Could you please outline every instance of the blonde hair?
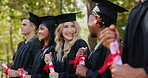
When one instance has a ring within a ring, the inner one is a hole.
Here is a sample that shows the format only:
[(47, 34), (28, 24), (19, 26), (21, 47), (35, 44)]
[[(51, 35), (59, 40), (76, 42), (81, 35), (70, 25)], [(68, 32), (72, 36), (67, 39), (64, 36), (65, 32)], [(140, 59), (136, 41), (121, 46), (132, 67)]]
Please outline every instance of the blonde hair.
[[(62, 49), (62, 47), (64, 43), (64, 39), (62, 33), (62, 31), (64, 27), (64, 23), (63, 23), (59, 24), (59, 25), (56, 30), (55, 33), (55, 37), (56, 35), (55, 40), (56, 44), (55, 51), (59, 52), (57, 54), (57, 59), (60, 60)], [(76, 33), (74, 34), (73, 38), (69, 43), (67, 47), (65, 48), (64, 48), (63, 52), (64, 50), (64, 56), (63, 54), (62, 60), (62, 62), (64, 58), (67, 57), (68, 53), (69, 53), (71, 48), (74, 44), (76, 40), (80, 38), (80, 30), (81, 30), (79, 25), (76, 21), (72, 21), (72, 22), (74, 25), (76, 29)]]

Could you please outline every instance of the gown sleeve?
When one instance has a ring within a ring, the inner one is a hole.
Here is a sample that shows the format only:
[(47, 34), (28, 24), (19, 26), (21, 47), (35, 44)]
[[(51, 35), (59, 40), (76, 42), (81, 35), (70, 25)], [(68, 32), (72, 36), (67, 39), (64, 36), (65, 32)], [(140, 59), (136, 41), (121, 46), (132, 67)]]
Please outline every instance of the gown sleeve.
[[(23, 42), (20, 42), (17, 47), (17, 51), (19, 49)], [(13, 56), (13, 58), (12, 59), (14, 63), (14, 59), (16, 55), (16, 52)], [(11, 65), (11, 68), (14, 69), (14, 65)]]
[(28, 62), (31, 64), (27, 64), (29, 65), (24, 69), (29, 72), (27, 73), (30, 74), (31, 74), (32, 69), (33, 65), (33, 61), (34, 61), (36, 55), (39, 49), (40, 44), (39, 46), (40, 43), (39, 40), (35, 40), (35, 42), (33, 44), (32, 49), (33, 49), (31, 53), (31, 57), (33, 57), (29, 60), (32, 61), (32, 62)]
[(144, 69), (148, 76), (148, 67), (144, 67)]
[(90, 70), (87, 70), (86, 74), (86, 78), (99, 78), (99, 74), (100, 75), (98, 71), (97, 70), (93, 70), (89, 69)]
[[(75, 74), (76, 69), (74, 68), (73, 64), (68, 64), (70, 60), (71, 61), (74, 60), (76, 56), (76, 54), (79, 48), (86, 47), (88, 47), (87, 43), (83, 40), (82, 39), (78, 39), (72, 47), (67, 57), (64, 61), (64, 66), (61, 65), (61, 64), (57, 64), (56, 66), (60, 68), (57, 68), (56, 69), (61, 72), (57, 72), (59, 73), (59, 78), (82, 78), (76, 75)], [(90, 52), (88, 49), (88, 54), (90, 54)], [(60, 66), (60, 65), (63, 67), (61, 69)]]
[(91, 55), (87, 61), (86, 66), (88, 69), (86, 73), (86, 78), (111, 78), (110, 71), (110, 70), (108, 67), (101, 75), (98, 71), (103, 65), (106, 58), (110, 53), (110, 50), (109, 50), (101, 44), (97, 47), (97, 48)]
[(44, 52), (43, 50), (40, 54), (39, 52), (35, 59), (34, 64), (34, 66), (32, 72), (31, 78), (49, 78), (49, 72), (46, 72), (46, 70), (44, 70), (44, 66), (46, 65), (44, 61), (44, 58), (45, 54), (50, 53), (48, 52), (52, 52), (54, 55), (54, 46), (50, 46), (49, 49)]

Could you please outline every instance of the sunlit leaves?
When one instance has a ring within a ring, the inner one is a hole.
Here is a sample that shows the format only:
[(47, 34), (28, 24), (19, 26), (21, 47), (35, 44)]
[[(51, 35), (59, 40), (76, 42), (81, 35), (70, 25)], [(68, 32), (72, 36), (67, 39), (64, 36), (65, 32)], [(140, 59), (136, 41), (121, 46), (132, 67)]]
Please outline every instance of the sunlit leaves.
[[(9, 52), (8, 55), (10, 60), (10, 56), (12, 56), (12, 53), (10, 47), (11, 46), (12, 46), (16, 51), (17, 45), (18, 43), (23, 40), (23, 36), (20, 33), (21, 19), (25, 17), (28, 17), (28, 13), (29, 11), (34, 13), (35, 14), (39, 16), (52, 15), (56, 15), (60, 14), (60, 0), (0, 0), (0, 28), (1, 26), (0, 30), (0, 57), (4, 59), (2, 60), (6, 60), (7, 53), (5, 52)], [(62, 0), (62, 11), (63, 13), (72, 12), (77, 12), (81, 11), (82, 7), (77, 7), (80, 5), (77, 5), (76, 0)], [(10, 28), (12, 28), (12, 40), (11, 40), (14, 43), (11, 45), (10, 44)], [(82, 18), (84, 15), (82, 14), (78, 16)], [(3, 57), (1, 57), (2, 54)]]

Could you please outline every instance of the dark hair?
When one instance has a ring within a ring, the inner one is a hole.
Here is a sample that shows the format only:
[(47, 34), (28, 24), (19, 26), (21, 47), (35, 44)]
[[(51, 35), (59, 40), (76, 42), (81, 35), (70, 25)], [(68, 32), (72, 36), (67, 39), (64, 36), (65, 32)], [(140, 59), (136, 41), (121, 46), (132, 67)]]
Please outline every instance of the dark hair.
[[(111, 19), (101, 14), (97, 14), (101, 16), (102, 20), (102, 22), (100, 24), (101, 26), (108, 27), (112, 24), (115, 24), (116, 26), (116, 21), (115, 20), (111, 20)], [(104, 25), (103, 23), (104, 21)]]
[(110, 20), (111, 19), (104, 17), (100, 17), (102, 18), (102, 22), (104, 22), (103, 26), (108, 27), (112, 24), (115, 24), (116, 26), (116, 21)]
[(21, 18), (21, 22), (22, 21), (25, 19), (29, 20), (31, 25), (32, 23), (36, 28), (36, 33), (38, 31), (38, 27), (31, 21), (26, 17), (27, 18)]
[[(51, 27), (46, 27), (48, 28), (49, 36), (49, 41), (48, 46), (53, 45), (55, 45), (55, 40), (54, 42), (55, 37), (54, 32), (55, 32), (55, 28)], [(44, 45), (44, 41), (42, 40), (41, 40), (41, 47), (42, 49)]]
[[(116, 25), (117, 20), (113, 20), (110, 18), (104, 15), (99, 12), (95, 12), (91, 11), (93, 12), (89, 15), (98, 15), (103, 19), (99, 22), (98, 22), (102, 27), (105, 26), (103, 27), (108, 27), (112, 24), (115, 24)], [(103, 22), (104, 22), (104, 23), (103, 24)]]

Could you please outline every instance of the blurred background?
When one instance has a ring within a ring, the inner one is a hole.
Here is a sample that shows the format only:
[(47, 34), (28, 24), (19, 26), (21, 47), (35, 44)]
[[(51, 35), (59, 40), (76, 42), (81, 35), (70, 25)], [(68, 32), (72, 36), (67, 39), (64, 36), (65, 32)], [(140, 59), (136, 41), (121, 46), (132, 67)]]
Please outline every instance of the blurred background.
[[(90, 45), (91, 50), (93, 49), (97, 42), (97, 39), (95, 38), (90, 38), (89, 35), (89, 31), (87, 25), (88, 14), (89, 14), (96, 4), (91, 2), (90, 0), (0, 0), (0, 63), (1, 65), (3, 62), (8, 64), (9, 66), (13, 63), (12, 58), (17, 48), (17, 44), (21, 41), (25, 39), (24, 38), (20, 33), (20, 29), (21, 23), (22, 18), (30, 16), (28, 14), (29, 11), (39, 16), (54, 15), (62, 14), (63, 13), (78, 12), (82, 11), (83, 12), (76, 17), (78, 17), (77, 20), (81, 27), (81, 36), (87, 43), (91, 43)], [(129, 13), (133, 7), (137, 4), (136, 0), (108, 0), (123, 7), (129, 10), (129, 12), (127, 12), (119, 14), (118, 19), (117, 26), (120, 32), (121, 38), (122, 39), (123, 39), (123, 35)], [(7, 76), (2, 72), (2, 68), (0, 64), (0, 66), (0, 78), (7, 78)]]

